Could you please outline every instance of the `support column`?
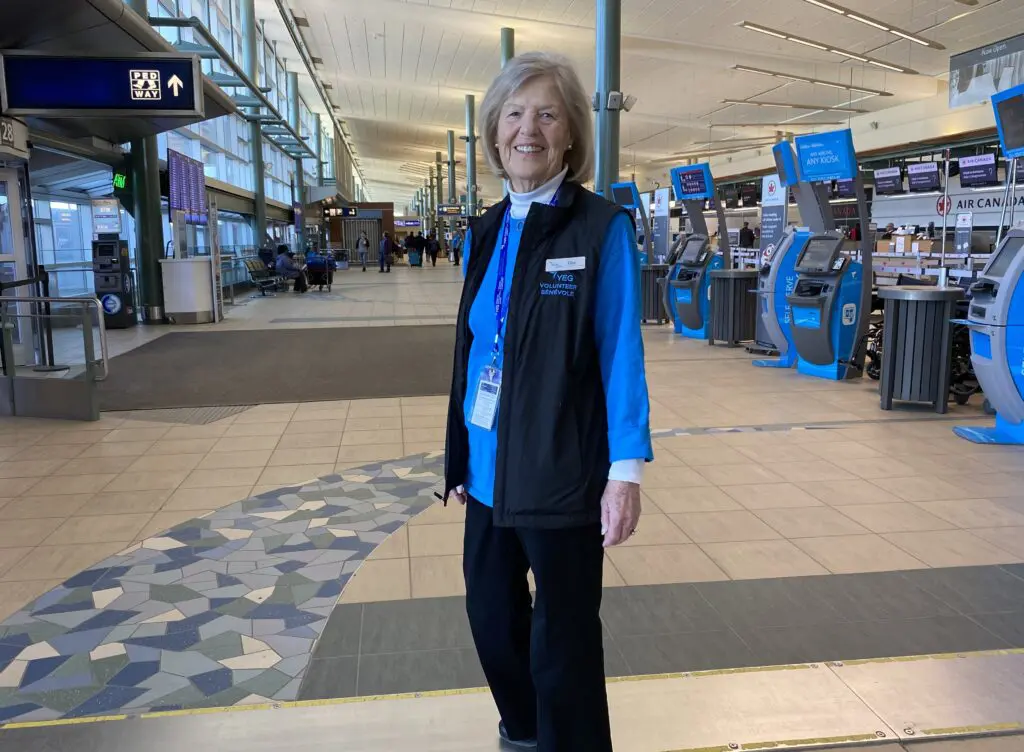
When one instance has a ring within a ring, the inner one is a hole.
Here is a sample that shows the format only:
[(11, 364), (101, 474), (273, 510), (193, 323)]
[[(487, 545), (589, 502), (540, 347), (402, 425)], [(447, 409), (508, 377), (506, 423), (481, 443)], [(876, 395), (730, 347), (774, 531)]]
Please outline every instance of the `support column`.
[(314, 150), (316, 153), (316, 164), (315, 173), (318, 187), (324, 186), (323, 155), (323, 136), (321, 116), (319, 113), (314, 113), (314, 120), (315, 133), (314, 138)]
[[(254, 243), (257, 248), (262, 247), (267, 236), (267, 222), (265, 184), (265, 168), (263, 154), (263, 138), (260, 123), (255, 121), (249, 123), (250, 134), (251, 160), (253, 179), (254, 205), (253, 229)], [(257, 37), (257, 23), (255, 9), (255, 0), (241, 0), (241, 18), (243, 57), (241, 66), (248, 77), (258, 86), (259, 82), (259, 49)], [(250, 114), (259, 114), (260, 107), (248, 108)]]
[(467, 190), (467, 215), (476, 217), (477, 211), (476, 170), (476, 146), (475, 123), (475, 95), (465, 95), (466, 123), (466, 168)]
[[(298, 74), (294, 72), (287, 72), (287, 80), (289, 103), (289, 120), (293, 129), (301, 136), (301, 108), (298, 87)], [(303, 218), (305, 213), (306, 196), (304, 168), (304, 160), (300, 157), (294, 158), (295, 168), (294, 195), (293, 200), (302, 206)], [(296, 227), (297, 252), (304, 254), (306, 249), (305, 224), (303, 219), (302, 227)]]
[(435, 181), (436, 195), (436, 205), (439, 206), (443, 204), (445, 200), (443, 188), (444, 179), (442, 169), (442, 153), (439, 151), (435, 153), (435, 169), (436, 177)]
[[(164, 324), (164, 305), (161, 268), (159, 262), (164, 253), (164, 246), (159, 169), (159, 153), (157, 137), (151, 136), (130, 142), (136, 237), (136, 260), (137, 268), (136, 283), (139, 288), (138, 300), (142, 311), (143, 322), (149, 324)], [(148, 17), (147, 0), (131, 0), (130, 7), (144, 19)]]
[(595, 128), (595, 188), (610, 199), (610, 185), (618, 180), (620, 109), (611, 110), (607, 108), (609, 92), (620, 91), (620, 78), (621, 0), (597, 0), (596, 11), (596, 94), (598, 107)]
[(453, 130), (447, 130), (447, 158), (448, 178), (448, 202), (453, 205), (457, 200), (455, 147), (455, 134)]
[(501, 51), (501, 64), (503, 68), (515, 55), (515, 32), (514, 28), (504, 27), (500, 29)]

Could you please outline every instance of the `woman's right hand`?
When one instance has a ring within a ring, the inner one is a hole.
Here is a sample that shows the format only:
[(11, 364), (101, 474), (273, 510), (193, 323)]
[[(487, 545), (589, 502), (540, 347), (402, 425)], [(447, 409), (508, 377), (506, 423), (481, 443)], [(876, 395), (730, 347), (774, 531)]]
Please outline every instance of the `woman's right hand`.
[(465, 490), (464, 486), (460, 485), (452, 490), (451, 494), (461, 505), (465, 505), (468, 500), (468, 495)]

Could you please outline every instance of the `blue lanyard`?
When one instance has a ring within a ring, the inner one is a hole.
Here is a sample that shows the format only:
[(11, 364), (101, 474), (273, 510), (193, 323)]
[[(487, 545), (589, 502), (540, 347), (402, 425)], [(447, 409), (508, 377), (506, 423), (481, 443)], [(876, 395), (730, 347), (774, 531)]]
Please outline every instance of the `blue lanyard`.
[[(494, 305), (496, 321), (496, 331), (492, 349), (491, 365), (496, 365), (500, 349), (500, 341), (508, 313), (510, 298), (505, 296), (506, 278), (506, 272), (511, 220), (510, 216), (511, 206), (506, 210), (503, 220), (501, 236), (499, 247), (498, 274), (495, 288)], [(549, 206), (557, 206), (557, 190), (549, 203)]]

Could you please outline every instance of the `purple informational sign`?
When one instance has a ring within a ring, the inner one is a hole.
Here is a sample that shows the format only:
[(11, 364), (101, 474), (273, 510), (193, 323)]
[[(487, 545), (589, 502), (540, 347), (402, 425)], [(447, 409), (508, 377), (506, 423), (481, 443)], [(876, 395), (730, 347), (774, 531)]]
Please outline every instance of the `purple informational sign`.
[(180, 211), (184, 213), (186, 224), (207, 224), (205, 173), (203, 163), (168, 148), (167, 159), (169, 178), (169, 205), (171, 212)]
[(912, 163), (908, 165), (908, 169), (909, 187), (911, 192), (927, 192), (940, 190), (939, 167), (938, 162), (924, 162), (920, 163)]
[(996, 155), (993, 153), (959, 158), (960, 178), (960, 186), (965, 187), (977, 187), (998, 185)]

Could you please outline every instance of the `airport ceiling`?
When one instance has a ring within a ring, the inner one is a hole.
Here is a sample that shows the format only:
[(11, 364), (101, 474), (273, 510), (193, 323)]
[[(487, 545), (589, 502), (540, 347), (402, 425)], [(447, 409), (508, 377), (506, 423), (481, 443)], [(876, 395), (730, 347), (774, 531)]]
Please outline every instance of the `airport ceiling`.
[[(1024, 31), (1024, 1), (1009, 0), (622, 0), (622, 90), (639, 101), (621, 120), (621, 172), (721, 147), (720, 141), (770, 137), (778, 130), (803, 131), (845, 121), (852, 113), (827, 107), (873, 112), (945, 91), (949, 56)], [(435, 151), (446, 151), (446, 130), (465, 131), (464, 94), (477, 94), (477, 104), (500, 67), (500, 27), (514, 27), (516, 51), (551, 50), (570, 56), (589, 90), (594, 86), (595, 0), (259, 0), (258, 12), (267, 5), (277, 17), (279, 1), (300, 20), (301, 34), (310, 54), (323, 60), (317, 71), (345, 123), (373, 200), (406, 205), (432, 165)], [(488, 202), (501, 194), (479, 157), (481, 198)], [(870, 90), (858, 91), (765, 75), (764, 70)], [(457, 140), (460, 192), (464, 192), (464, 143)], [(268, 34), (285, 34), (284, 26), (267, 22)], [(774, 105), (745, 104), (746, 99)]]

